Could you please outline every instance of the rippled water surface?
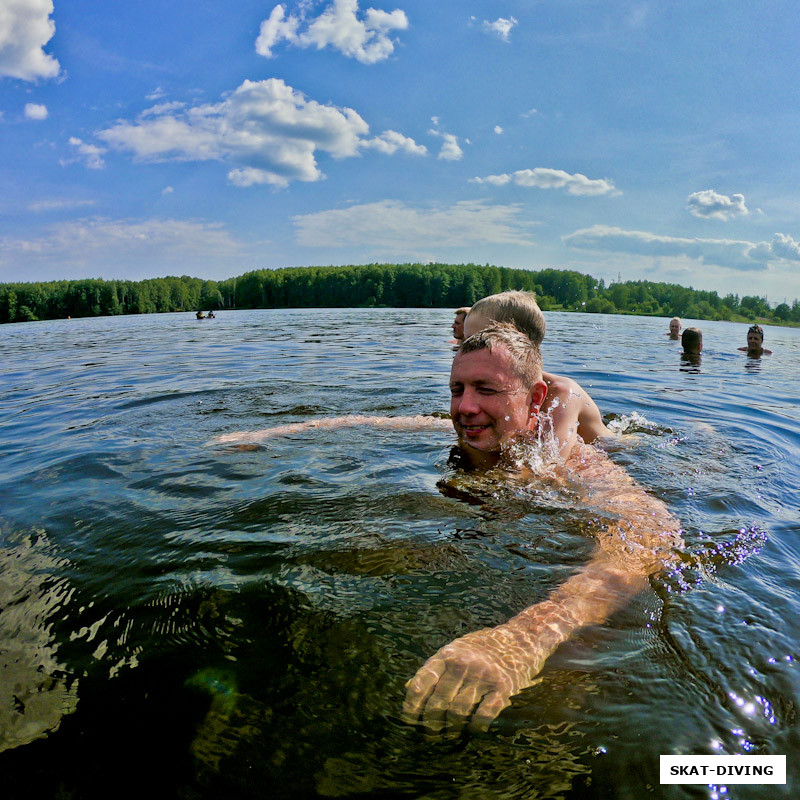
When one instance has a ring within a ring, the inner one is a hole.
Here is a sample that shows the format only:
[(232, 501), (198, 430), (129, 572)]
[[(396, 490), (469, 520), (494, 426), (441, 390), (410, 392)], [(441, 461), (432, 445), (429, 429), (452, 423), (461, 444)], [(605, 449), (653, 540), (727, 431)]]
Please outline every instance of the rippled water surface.
[[(542, 598), (590, 557), (584, 510), (551, 493), (449, 492), (451, 432), (311, 429), (240, 450), (207, 444), (217, 434), (349, 413), (401, 415), (448, 410), (449, 310), (358, 309), (222, 312), (211, 322), (179, 314), (18, 324), (0, 328), (3, 377), (0, 394), (0, 769), (7, 798), (103, 797), (250, 798), (357, 797), (492, 798), (795, 797), (799, 779), (800, 516), (798, 510), (800, 331), (768, 327), (766, 343), (776, 354), (753, 361), (740, 352), (747, 326), (702, 321), (705, 349), (699, 364), (683, 360), (664, 319), (549, 313), (544, 365), (580, 381), (610, 421), (628, 432), (608, 452), (682, 520), (687, 545), (680, 574), (653, 577), (650, 588), (604, 625), (582, 630), (549, 659), (538, 683), (520, 694), (486, 734), (441, 739), (404, 724), (399, 717), (405, 683), (434, 650), (468, 630), (495, 625)], [(789, 783), (785, 786), (659, 786), (659, 753), (787, 754)]]

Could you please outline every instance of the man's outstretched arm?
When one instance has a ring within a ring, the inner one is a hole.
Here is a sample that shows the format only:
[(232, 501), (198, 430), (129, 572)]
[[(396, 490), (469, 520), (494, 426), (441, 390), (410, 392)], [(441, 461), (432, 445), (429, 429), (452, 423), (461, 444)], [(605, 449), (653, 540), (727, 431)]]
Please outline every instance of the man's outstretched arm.
[(211, 440), (208, 444), (248, 444), (271, 438), (298, 433), (313, 429), (359, 427), (370, 427), (389, 430), (452, 430), (452, 422), (448, 419), (425, 415), (389, 417), (361, 415), (346, 415), (348, 416), (319, 418), (297, 423), (289, 423), (253, 431), (239, 431), (221, 435)]
[(589, 563), (550, 594), (547, 599), (528, 608), (499, 626), (475, 631), (444, 646), (426, 662), (408, 684), (403, 713), (408, 722), (421, 723), (434, 732), (446, 727), (458, 728), (467, 723), (475, 730), (485, 730), (510, 702), (511, 697), (532, 684), (551, 653), (581, 627), (601, 623), (647, 585), (647, 576), (669, 562), (672, 548), (681, 543), (678, 523), (661, 502), (649, 496), (622, 470), (593, 448), (580, 447), (575, 455), (576, 472), (585, 472), (592, 505), (622, 519), (610, 523), (598, 536), (598, 549)]

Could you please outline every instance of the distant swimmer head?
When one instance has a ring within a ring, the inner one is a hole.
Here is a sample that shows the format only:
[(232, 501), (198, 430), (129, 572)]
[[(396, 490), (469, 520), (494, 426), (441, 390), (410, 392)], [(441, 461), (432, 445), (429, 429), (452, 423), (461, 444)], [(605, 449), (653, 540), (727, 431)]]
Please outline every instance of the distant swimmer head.
[(454, 319), (452, 326), (453, 335), (456, 340), (461, 341), (465, 338), (464, 331), (464, 324), (466, 315), (470, 312), (470, 307), (462, 307), (454, 311)]
[(764, 336), (763, 328), (759, 324), (754, 324), (748, 329), (747, 338), (747, 345), (749, 350), (760, 350), (763, 344)]
[(669, 323), (669, 336), (674, 339), (678, 338), (680, 334), (682, 325), (680, 317), (673, 317)]
[(688, 355), (697, 355), (701, 352), (703, 344), (701, 331), (695, 327), (691, 327), (684, 330), (681, 337), (682, 345), (684, 353)]

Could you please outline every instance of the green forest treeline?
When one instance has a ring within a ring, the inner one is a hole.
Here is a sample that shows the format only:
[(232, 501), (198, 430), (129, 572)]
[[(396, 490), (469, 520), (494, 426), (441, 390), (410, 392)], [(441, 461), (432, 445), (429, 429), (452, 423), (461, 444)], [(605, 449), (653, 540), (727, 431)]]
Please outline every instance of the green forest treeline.
[(715, 320), (758, 320), (783, 324), (800, 323), (800, 302), (782, 303), (772, 310), (764, 298), (695, 290), (674, 284), (639, 281), (616, 282), (606, 286), (604, 281), (576, 271), (549, 269), (533, 271), (484, 265), (410, 264), (397, 265), (373, 264), (360, 266), (287, 268), (255, 271), (219, 282), (183, 276), (130, 281), (93, 279), (0, 284), (0, 323), (61, 318), (236, 308), (241, 309), (311, 307), (467, 307), (483, 296), (510, 289), (534, 290), (542, 309), (668, 316)]

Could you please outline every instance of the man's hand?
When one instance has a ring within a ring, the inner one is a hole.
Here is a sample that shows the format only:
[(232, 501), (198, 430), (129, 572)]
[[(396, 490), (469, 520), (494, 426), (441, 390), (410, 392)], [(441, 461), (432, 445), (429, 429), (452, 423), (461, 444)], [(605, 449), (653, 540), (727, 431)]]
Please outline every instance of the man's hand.
[(547, 655), (529, 633), (506, 624), (473, 632), (444, 646), (422, 666), (407, 686), (407, 694), (403, 709), (404, 720), (413, 724), (420, 722), (432, 732), (459, 731), (467, 722), (473, 730), (485, 731), (502, 710), (510, 704), (510, 698), (531, 684), (543, 665)]

